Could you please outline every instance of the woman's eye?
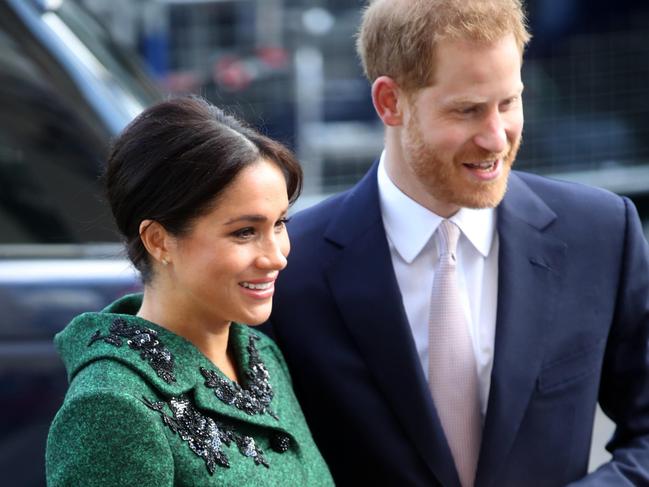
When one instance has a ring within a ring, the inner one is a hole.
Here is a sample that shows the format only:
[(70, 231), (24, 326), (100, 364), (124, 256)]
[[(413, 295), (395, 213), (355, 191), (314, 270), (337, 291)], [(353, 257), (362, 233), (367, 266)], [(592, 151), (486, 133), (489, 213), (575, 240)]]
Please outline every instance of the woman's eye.
[(246, 228), (239, 229), (232, 233), (232, 235), (238, 238), (245, 239), (254, 236), (255, 232), (254, 228), (250, 227), (244, 227)]
[(282, 228), (286, 226), (286, 225), (290, 220), (290, 218), (285, 217), (280, 219), (275, 223), (275, 227), (278, 228)]

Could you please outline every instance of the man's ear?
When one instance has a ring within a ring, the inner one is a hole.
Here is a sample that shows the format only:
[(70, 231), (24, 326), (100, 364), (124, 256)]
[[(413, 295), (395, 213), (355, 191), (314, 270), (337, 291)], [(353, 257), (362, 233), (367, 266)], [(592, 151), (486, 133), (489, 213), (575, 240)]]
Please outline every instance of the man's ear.
[(154, 220), (144, 220), (140, 223), (139, 232), (140, 238), (144, 246), (151, 257), (159, 263), (166, 266), (172, 260), (170, 255), (171, 243), (171, 236), (161, 224)]
[(380, 76), (372, 83), (372, 98), (373, 104), (378, 115), (386, 126), (399, 126), (403, 124), (403, 104), (405, 100), (405, 94), (393, 78), (386, 76)]

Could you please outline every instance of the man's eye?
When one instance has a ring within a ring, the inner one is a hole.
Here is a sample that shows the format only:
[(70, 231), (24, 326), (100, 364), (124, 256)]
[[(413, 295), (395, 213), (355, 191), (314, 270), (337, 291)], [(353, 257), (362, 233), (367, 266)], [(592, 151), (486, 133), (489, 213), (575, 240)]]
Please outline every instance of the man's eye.
[(456, 112), (462, 115), (470, 115), (476, 113), (478, 110), (478, 108), (474, 106), (469, 106), (471, 107), (467, 107), (457, 108)]
[(518, 101), (518, 97), (513, 97), (503, 101), (501, 105), (502, 108), (508, 108), (514, 105)]

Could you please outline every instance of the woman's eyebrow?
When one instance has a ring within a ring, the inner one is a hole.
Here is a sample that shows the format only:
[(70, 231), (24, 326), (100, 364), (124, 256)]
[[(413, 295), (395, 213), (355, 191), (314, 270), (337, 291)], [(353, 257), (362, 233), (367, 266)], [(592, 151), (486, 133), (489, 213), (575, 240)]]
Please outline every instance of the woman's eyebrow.
[(242, 215), (231, 219), (225, 222), (226, 225), (246, 221), (244, 222), (259, 223), (267, 221), (267, 217), (262, 215), (256, 214), (252, 214), (248, 215)]

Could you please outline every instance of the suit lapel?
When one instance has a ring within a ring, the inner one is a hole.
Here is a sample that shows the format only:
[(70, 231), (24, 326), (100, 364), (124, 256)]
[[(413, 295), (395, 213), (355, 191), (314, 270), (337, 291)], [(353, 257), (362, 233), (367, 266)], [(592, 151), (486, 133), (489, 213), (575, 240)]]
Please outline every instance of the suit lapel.
[(512, 174), (507, 195), (498, 210), (498, 230), (500, 242), (497, 317), (494, 364), (482, 445), (475, 486), (491, 486), (496, 478), (512, 446), (536, 382), (541, 363), (545, 325), (552, 321), (567, 245), (544, 231), (556, 219), (556, 215), (525, 185), (517, 175)]
[(444, 486), (459, 486), (452, 458), (430, 396), (406, 317), (391, 260), (379, 207), (375, 166), (350, 194), (324, 236), (341, 248), (339, 256), (328, 268), (326, 274), (332, 293), (347, 326), (383, 394), (424, 461)]

